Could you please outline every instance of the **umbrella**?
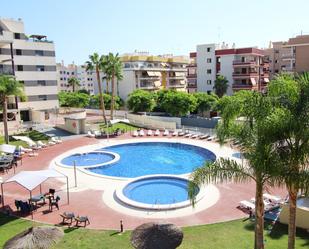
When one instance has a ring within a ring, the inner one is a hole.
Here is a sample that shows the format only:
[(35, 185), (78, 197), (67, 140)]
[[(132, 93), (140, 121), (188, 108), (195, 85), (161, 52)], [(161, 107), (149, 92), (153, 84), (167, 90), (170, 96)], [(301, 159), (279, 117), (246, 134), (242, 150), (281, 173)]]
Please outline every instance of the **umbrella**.
[(63, 236), (64, 235), (63, 231), (59, 228), (51, 226), (40, 226), (36, 227), (32, 227), (26, 230), (15, 236), (6, 242), (4, 246), (4, 249), (46, 249), (50, 248), (53, 244), (57, 243)]
[(135, 249), (141, 249), (174, 249), (178, 247), (182, 242), (183, 237), (183, 233), (180, 228), (172, 224), (154, 223), (146, 223), (139, 226), (133, 230), (131, 237), (131, 243)]

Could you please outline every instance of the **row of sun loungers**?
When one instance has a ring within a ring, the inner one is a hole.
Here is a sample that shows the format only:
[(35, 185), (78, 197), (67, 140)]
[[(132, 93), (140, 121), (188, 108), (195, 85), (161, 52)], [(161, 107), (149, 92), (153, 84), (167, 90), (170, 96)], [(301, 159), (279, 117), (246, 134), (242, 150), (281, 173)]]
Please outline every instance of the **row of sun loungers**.
[[(281, 197), (271, 195), (267, 193), (264, 193), (263, 196), (264, 207), (265, 211), (267, 211), (274, 208), (279, 206), (283, 201)], [(255, 209), (255, 198), (251, 198), (251, 200), (250, 201), (246, 200), (243, 200), (239, 202), (239, 208), (249, 211), (253, 212)]]

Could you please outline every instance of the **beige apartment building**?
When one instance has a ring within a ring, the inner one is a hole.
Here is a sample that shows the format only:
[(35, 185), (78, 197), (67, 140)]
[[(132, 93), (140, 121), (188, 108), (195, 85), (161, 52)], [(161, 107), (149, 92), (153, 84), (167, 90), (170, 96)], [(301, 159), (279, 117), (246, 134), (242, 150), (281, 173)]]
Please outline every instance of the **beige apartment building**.
[(287, 41), (273, 42), (270, 44), (270, 48), (265, 49), (265, 54), (269, 57), (271, 78), (276, 74), (281, 72), (296, 73), (301, 73), (309, 70), (309, 35), (301, 35), (291, 38)]
[(136, 89), (140, 89), (150, 91), (156, 91), (162, 89), (174, 89), (177, 91), (187, 91), (187, 67), (189, 63), (189, 58), (185, 56), (162, 55), (158, 56), (149, 55), (147, 52), (140, 52), (138, 53), (122, 55), (123, 69), (123, 80), (119, 81), (117, 90), (120, 97), (124, 100), (126, 100), (128, 95)]
[[(24, 122), (32, 121), (39, 122), (48, 121), (50, 112), (58, 108), (57, 86), (56, 73), (55, 50), (53, 42), (49, 40), (43, 35), (33, 35), (27, 36), (25, 32), (23, 20), (6, 19), (0, 18), (0, 74), (7, 74), (14, 75), (24, 86), (24, 90), (26, 97), (26, 102), (20, 102), (18, 98), (13, 97), (9, 98), (8, 110), (9, 124), (9, 129), (16, 129)], [(0, 126), (3, 117), (1, 113), (0, 120)]]
[(66, 65), (62, 62), (63, 63), (57, 63), (57, 79), (58, 91), (72, 92), (73, 91), (73, 87), (68, 84), (68, 80), (71, 78), (77, 78), (79, 82), (80, 86), (75, 89), (77, 90), (81, 90), (83, 89), (87, 91), (91, 94), (93, 95), (94, 93), (95, 84), (97, 84), (96, 76), (94, 72), (90, 71), (86, 71), (86, 70), (85, 66), (81, 65), (75, 65), (74, 63)]

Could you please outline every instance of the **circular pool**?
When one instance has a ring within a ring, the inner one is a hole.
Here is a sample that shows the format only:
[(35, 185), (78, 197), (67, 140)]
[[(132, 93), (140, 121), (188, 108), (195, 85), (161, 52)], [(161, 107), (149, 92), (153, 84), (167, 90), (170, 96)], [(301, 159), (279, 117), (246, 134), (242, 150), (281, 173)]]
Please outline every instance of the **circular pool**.
[[(137, 208), (146, 209), (152, 209), (161, 210), (174, 209), (188, 206), (190, 205), (190, 201), (188, 197), (187, 187), (188, 185), (188, 180), (178, 177), (162, 175), (156, 176), (151, 176), (140, 178), (136, 180), (132, 181), (120, 189), (116, 190), (116, 195), (119, 200), (126, 204)], [(200, 188), (196, 187), (196, 196), (199, 192), (199, 189)]]
[(62, 166), (69, 167), (74, 166), (74, 162), (77, 167), (85, 167), (89, 168), (94, 167), (103, 166), (110, 163), (114, 162), (119, 159), (119, 155), (115, 153), (102, 151), (92, 151), (94, 152), (80, 153), (76, 153), (66, 157), (61, 160), (59, 164)]
[(213, 161), (217, 158), (214, 153), (204, 148), (192, 145), (182, 143), (166, 142), (142, 142), (138, 143), (130, 143), (117, 145), (113, 146), (105, 147), (102, 149), (119, 154), (120, 158), (117, 162), (100, 167), (85, 168), (89, 171), (96, 174), (114, 177), (133, 178), (148, 175), (162, 174), (177, 175), (190, 173), (195, 169), (202, 166), (206, 161)]

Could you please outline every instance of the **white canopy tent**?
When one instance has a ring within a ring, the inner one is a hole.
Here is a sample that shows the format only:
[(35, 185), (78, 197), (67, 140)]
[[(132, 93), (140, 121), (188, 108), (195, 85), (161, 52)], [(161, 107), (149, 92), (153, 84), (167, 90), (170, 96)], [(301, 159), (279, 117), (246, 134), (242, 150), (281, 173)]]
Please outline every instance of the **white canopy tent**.
[(7, 144), (1, 144), (0, 147), (0, 152), (8, 153), (10, 154), (14, 154), (15, 150), (16, 150), (16, 146)]
[(69, 190), (68, 177), (65, 175), (54, 170), (48, 169), (49, 170), (33, 171), (22, 171), (8, 179), (2, 183), (1, 184), (2, 206), (3, 208), (4, 206), (4, 196), (3, 191), (4, 193), (3, 185), (7, 183), (10, 183), (15, 182), (28, 190), (30, 195), (30, 200), (32, 197), (32, 192), (36, 187), (40, 186), (40, 193), (41, 191), (41, 184), (48, 180), (50, 178), (57, 178), (64, 177), (66, 178), (67, 190), (67, 200), (69, 205)]
[(110, 120), (110, 123), (111, 125), (122, 122), (125, 123), (129, 123), (131, 122), (127, 119), (112, 119), (114, 120)]

